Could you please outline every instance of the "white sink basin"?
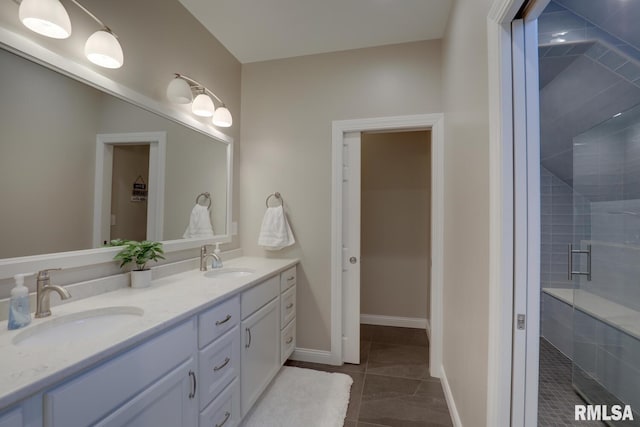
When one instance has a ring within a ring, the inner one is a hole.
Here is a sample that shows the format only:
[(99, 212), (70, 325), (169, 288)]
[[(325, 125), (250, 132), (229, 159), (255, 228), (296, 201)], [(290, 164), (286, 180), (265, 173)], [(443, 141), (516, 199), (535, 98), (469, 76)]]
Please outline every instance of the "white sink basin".
[(254, 274), (255, 270), (244, 268), (223, 268), (221, 269), (216, 269), (210, 270), (204, 273), (204, 276), (208, 278), (219, 279), (232, 278), (236, 278), (248, 276)]
[(28, 327), (13, 338), (12, 343), (18, 346), (45, 346), (58, 345), (71, 339), (80, 340), (98, 336), (111, 332), (122, 327), (139, 318), (144, 314), (144, 310), (138, 307), (128, 306), (113, 306), (79, 312), (54, 318)]

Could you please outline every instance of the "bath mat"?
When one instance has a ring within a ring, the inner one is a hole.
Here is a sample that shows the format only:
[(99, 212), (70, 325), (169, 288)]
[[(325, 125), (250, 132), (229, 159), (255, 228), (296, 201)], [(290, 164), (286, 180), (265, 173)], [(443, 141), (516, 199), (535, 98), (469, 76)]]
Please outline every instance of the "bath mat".
[(245, 419), (243, 427), (342, 427), (348, 406), (351, 386), (353, 381), (350, 376), (339, 373), (330, 373), (295, 367), (284, 366), (277, 375), (272, 383)]

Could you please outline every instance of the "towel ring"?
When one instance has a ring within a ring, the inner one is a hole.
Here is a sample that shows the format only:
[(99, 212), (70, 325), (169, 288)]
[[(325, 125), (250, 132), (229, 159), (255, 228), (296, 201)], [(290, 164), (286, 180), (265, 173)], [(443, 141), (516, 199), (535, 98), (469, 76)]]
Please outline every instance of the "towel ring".
[(206, 208), (210, 209), (212, 204), (211, 197), (210, 193), (208, 192), (202, 192), (204, 193), (200, 193), (196, 198), (196, 204), (197, 204), (201, 203), (199, 201), (201, 197), (203, 197), (208, 200), (208, 207)]
[(277, 192), (270, 194), (266, 199), (265, 204), (266, 202), (266, 207), (269, 208), (269, 201), (271, 197), (275, 197), (276, 199), (280, 201), (280, 205), (283, 206), (284, 206), (284, 201), (280, 193), (278, 192)]

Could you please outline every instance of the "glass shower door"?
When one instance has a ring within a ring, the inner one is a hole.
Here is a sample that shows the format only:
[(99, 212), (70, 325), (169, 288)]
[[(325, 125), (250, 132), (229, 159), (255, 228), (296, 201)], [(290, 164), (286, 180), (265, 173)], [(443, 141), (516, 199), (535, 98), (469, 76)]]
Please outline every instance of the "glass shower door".
[(610, 425), (640, 425), (640, 316), (640, 107), (635, 107), (605, 121), (573, 138), (573, 244), (567, 248), (569, 265), (568, 278), (573, 280), (573, 352), (572, 381), (574, 389), (591, 405), (630, 405), (635, 414), (635, 422), (609, 420)]

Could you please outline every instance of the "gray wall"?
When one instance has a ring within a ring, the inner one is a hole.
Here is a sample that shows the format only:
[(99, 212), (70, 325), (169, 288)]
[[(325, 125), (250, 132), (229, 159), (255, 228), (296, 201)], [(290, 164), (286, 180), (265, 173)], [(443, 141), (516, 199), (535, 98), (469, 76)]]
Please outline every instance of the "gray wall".
[[(246, 64), (242, 67), (242, 128), (240, 197), (241, 201), (240, 223), (243, 249), (247, 255), (286, 257), (300, 257), (301, 263), (298, 272), (298, 347), (329, 351), (330, 347), (331, 309), (331, 124), (333, 120), (441, 112), (441, 80), (440, 41), (428, 41)], [(265, 197), (276, 190), (283, 195), (291, 224), (297, 240), (297, 244), (278, 253), (270, 253), (258, 247), (257, 240), (264, 210)]]
[(488, 85), (487, 17), (491, 0), (459, 0), (454, 2), (443, 41), (443, 102), (445, 118), (444, 258), (443, 333), (443, 367), (463, 425), (468, 426), (485, 426), (487, 412), (486, 403), (488, 352), (489, 290), (489, 181), (490, 163)]
[(366, 133), (362, 134), (361, 229), (361, 314), (427, 319), (429, 311), (430, 269), (430, 175), (430, 131), (416, 131), (396, 133)]

